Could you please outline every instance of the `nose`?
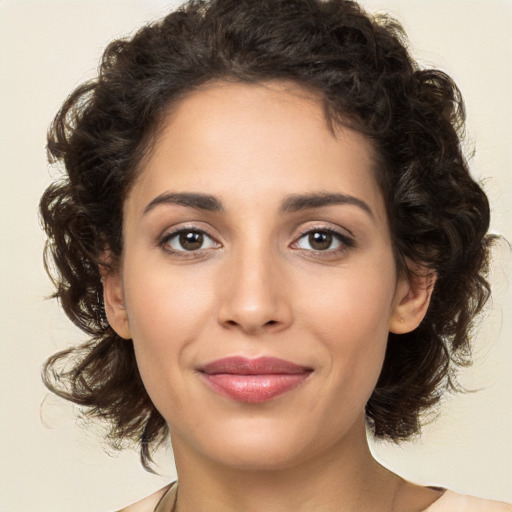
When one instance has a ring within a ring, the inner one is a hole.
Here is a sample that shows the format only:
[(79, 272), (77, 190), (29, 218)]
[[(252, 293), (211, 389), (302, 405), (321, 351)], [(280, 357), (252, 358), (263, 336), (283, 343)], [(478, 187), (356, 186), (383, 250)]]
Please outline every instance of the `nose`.
[(267, 254), (253, 251), (251, 255), (246, 252), (235, 257), (229, 262), (219, 287), (220, 301), (218, 312), (218, 321), (223, 327), (231, 329), (238, 329), (247, 334), (255, 335), (264, 333), (281, 331), (289, 326), (292, 321), (292, 309), (285, 274), (276, 259)]

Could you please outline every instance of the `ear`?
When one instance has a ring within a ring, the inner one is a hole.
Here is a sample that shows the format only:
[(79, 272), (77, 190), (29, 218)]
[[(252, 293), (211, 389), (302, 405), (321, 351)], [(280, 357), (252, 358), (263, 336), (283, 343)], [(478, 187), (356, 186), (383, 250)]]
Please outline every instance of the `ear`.
[(409, 265), (410, 272), (399, 279), (397, 286), (393, 308), (390, 320), (389, 331), (398, 335), (410, 332), (417, 328), (426, 314), (429, 306), (437, 275), (435, 272), (416, 265)]
[(124, 301), (124, 294), (122, 278), (119, 270), (110, 269), (100, 264), (100, 272), (102, 276), (105, 313), (109, 324), (119, 336), (125, 339), (131, 339), (131, 335), (129, 327), (127, 312)]

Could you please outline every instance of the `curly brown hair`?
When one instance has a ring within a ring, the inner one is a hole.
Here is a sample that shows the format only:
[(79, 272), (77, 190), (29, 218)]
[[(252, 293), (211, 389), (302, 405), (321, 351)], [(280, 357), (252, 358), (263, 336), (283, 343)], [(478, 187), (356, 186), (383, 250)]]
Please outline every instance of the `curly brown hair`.
[(409, 334), (390, 334), (382, 374), (366, 408), (369, 426), (377, 437), (400, 440), (419, 432), (421, 415), (438, 402), (443, 390), (455, 387), (454, 372), (459, 366), (471, 363), (470, 334), (474, 319), (489, 297), (487, 274), (491, 236), (487, 234), (490, 214), (487, 197), (470, 175), (461, 147), (465, 116), (461, 93), (449, 76), (437, 69), (421, 69), (408, 53), (406, 35), (398, 22), (386, 16), (372, 17), (351, 0), (192, 0), (165, 18), (139, 30), (132, 38), (112, 42), (105, 50), (97, 78), (78, 87), (65, 102), (48, 131), (49, 161), (64, 163), (64, 178), (48, 187), (40, 202), (41, 219), (48, 238), (45, 261), (66, 315), (90, 337), (86, 343), (51, 356), (43, 368), (43, 380), (51, 391), (86, 408), (87, 415), (104, 419), (111, 425), (110, 440), (115, 443), (130, 440), (140, 444), (142, 464), (148, 469), (153, 448), (168, 436), (167, 424), (146, 393), (136, 365), (133, 344), (121, 339), (105, 322), (99, 299), (102, 294), (100, 265), (109, 266), (100, 257), (108, 247), (115, 265), (122, 252), (122, 204), (155, 140), (165, 112), (183, 96), (208, 81), (222, 79), (251, 83), (273, 80), (290, 80), (319, 94), (323, 102), (328, 123), (346, 125), (372, 139), (378, 159), (377, 178), (385, 199), (398, 269), (408, 272), (407, 259), (438, 274), (428, 313), (419, 327)]

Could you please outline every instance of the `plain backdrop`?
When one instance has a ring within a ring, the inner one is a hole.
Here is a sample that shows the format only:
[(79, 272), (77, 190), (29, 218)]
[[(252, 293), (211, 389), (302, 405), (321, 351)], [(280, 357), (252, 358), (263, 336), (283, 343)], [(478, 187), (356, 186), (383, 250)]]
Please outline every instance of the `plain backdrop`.
[[(82, 81), (93, 76), (103, 48), (113, 38), (128, 35), (145, 22), (164, 15), (175, 2), (156, 0), (0, 0), (0, 333), (0, 512), (107, 512), (149, 494), (175, 477), (171, 453), (161, 453), (161, 476), (150, 475), (141, 469), (136, 453), (107, 454), (103, 450), (100, 430), (82, 430), (75, 408), (47, 394), (38, 377), (44, 359), (52, 353), (84, 338), (64, 316), (55, 302), (44, 299), (52, 290), (42, 266), (43, 235), (38, 224), (37, 207), (40, 195), (52, 178), (45, 160), (45, 130), (68, 93)], [(375, 445), (374, 452), (383, 463), (408, 478), (421, 483), (443, 485), (462, 492), (512, 501), (512, 450), (510, 440), (512, 424), (512, 324), (511, 251), (504, 243), (495, 252), (493, 275), (494, 298), (481, 323), (475, 342), (475, 366), (462, 374), (463, 383), (479, 392), (446, 397), (439, 419), (427, 427), (421, 439), (401, 445)], [(508, 0), (365, 0), (361, 3), (372, 11), (388, 11), (402, 21), (412, 41), (412, 52), (424, 66), (437, 66), (451, 74), (462, 89), (468, 108), (468, 150), (477, 149), (471, 166), (476, 177), (483, 180), (492, 204), (492, 230), (512, 241), (512, 182), (511, 163), (512, 106), (510, 85), (512, 81), (512, 2)]]

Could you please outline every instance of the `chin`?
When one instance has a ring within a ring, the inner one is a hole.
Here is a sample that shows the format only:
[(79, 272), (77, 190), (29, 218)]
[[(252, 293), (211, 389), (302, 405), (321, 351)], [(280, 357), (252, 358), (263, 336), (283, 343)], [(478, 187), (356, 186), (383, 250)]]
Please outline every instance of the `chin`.
[(283, 420), (255, 418), (246, 420), (232, 420), (228, 424), (206, 426), (201, 424), (201, 433), (195, 440), (195, 449), (198, 456), (207, 458), (215, 464), (240, 471), (277, 471), (299, 466), (303, 462), (314, 458), (325, 451), (332, 451), (332, 446), (339, 441), (339, 432), (320, 432), (311, 425), (304, 425), (304, 422), (293, 422), (290, 418)]

